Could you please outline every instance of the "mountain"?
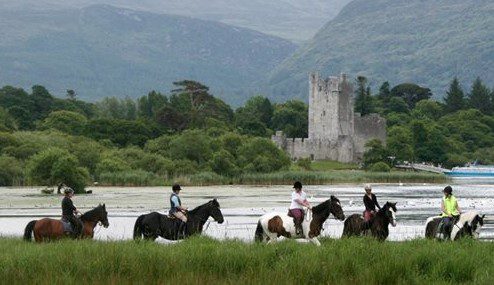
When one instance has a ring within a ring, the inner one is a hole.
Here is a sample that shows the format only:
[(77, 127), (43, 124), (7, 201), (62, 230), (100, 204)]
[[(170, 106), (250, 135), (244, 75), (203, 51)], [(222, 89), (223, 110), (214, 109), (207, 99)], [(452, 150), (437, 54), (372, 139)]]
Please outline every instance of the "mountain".
[(152, 89), (166, 92), (170, 90), (172, 82), (184, 79), (198, 80), (211, 87), (213, 92), (231, 104), (240, 104), (255, 88), (255, 82), (262, 80), (270, 70), (295, 50), (296, 46), (291, 42), (255, 31), (210, 21), (199, 20), (187, 17), (156, 14), (104, 5), (96, 5), (85, 8), (57, 10), (0, 10), (0, 85), (9, 85), (29, 87), (35, 84), (44, 85), (56, 95), (64, 95), (66, 89), (74, 89), (82, 99), (95, 100), (104, 96), (135, 97), (144, 95)]
[(6, 10), (33, 9), (44, 9), (81, 8), (95, 4), (106, 4), (138, 10), (164, 14), (174, 14), (222, 22), (228, 24), (251, 29), (288, 39), (299, 43), (310, 39), (316, 32), (325, 23), (336, 15), (350, 0), (225, 0), (138, 0), (54, 0), (0, 0), (0, 9)]
[(373, 88), (377, 89), (383, 81), (388, 80), (392, 84), (407, 82), (414, 82), (431, 88), (437, 98), (442, 98), (450, 81), (455, 75), (461, 80), (464, 88), (469, 88), (472, 81), (478, 76), (492, 86), (494, 79), (494, 0), (436, 0), (432, 1), (416, 0), (355, 0), (344, 8), (336, 18), (329, 22), (316, 34), (314, 38), (276, 68), (270, 75), (269, 84), (273, 97), (281, 99), (296, 97), (306, 99), (308, 90), (308, 72), (319, 71), (325, 75), (337, 75), (343, 71), (351, 76), (362, 75), (367, 76), (373, 83)]

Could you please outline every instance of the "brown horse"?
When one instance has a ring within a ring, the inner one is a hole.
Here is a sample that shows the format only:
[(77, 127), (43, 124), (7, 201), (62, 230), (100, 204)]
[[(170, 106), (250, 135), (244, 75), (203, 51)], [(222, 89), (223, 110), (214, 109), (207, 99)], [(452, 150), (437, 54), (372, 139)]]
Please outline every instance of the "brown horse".
[[(55, 240), (70, 236), (70, 234), (65, 232), (61, 220), (47, 218), (39, 220), (34, 220), (28, 223), (24, 232), (24, 239), (30, 242), (34, 231), (34, 237), (36, 242), (40, 242), (50, 240)], [(100, 221), (106, 229), (109, 225), (106, 208), (105, 204), (99, 206), (83, 214), (80, 218), (83, 224), (82, 238), (93, 238), (95, 225), (96, 226)]]
[(342, 237), (361, 236), (370, 234), (371, 236), (376, 238), (380, 241), (386, 240), (389, 234), (388, 227), (390, 223), (394, 228), (396, 225), (396, 219), (395, 214), (397, 210), (396, 207), (396, 203), (387, 202), (377, 213), (369, 222), (365, 222), (363, 218), (360, 214), (354, 214), (350, 216), (346, 219), (344, 223), (344, 227)]

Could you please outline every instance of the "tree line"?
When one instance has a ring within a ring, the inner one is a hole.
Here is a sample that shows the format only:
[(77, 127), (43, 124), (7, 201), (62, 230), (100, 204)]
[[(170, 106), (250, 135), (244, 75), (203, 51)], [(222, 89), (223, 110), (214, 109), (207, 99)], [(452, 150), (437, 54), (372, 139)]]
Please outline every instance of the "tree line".
[(367, 144), (369, 149), (364, 156), (364, 163), (368, 168), (379, 162), (384, 162), (390, 166), (394, 163), (402, 161), (435, 163), (447, 167), (462, 165), (468, 162), (476, 161), (486, 164), (494, 164), (494, 87), (491, 91), (478, 77), (473, 83), (469, 92), (465, 92), (457, 78), (453, 79), (442, 101), (432, 100), (432, 94), (429, 88), (410, 83), (400, 84), (391, 88), (388, 82), (383, 83), (376, 94), (371, 94), (368, 81), (365, 77), (358, 77), (356, 81), (355, 100), (355, 111), (362, 114), (379, 113), (387, 119), (388, 138), (385, 146), (380, 141), (372, 141)]
[[(67, 90), (67, 98), (54, 98), (44, 86), (34, 85), (29, 92), (20, 88), (6, 86), (0, 89), (0, 173), (0, 185), (53, 185), (63, 182), (81, 191), (86, 183), (92, 181), (105, 182), (128, 178), (135, 184), (142, 180), (144, 184), (161, 179), (204, 174), (234, 176), (244, 173), (265, 173), (288, 169), (291, 165), (290, 159), (269, 140), (275, 130), (282, 130), (290, 137), (307, 137), (308, 121), (308, 105), (302, 101), (290, 100), (283, 103), (274, 103), (264, 96), (253, 96), (242, 106), (235, 109), (211, 94), (207, 86), (195, 81), (185, 80), (174, 83), (175, 89), (168, 94), (153, 91), (137, 99), (108, 97), (94, 103), (78, 100), (76, 90)], [(357, 77), (355, 92), (355, 111), (364, 114), (376, 112), (387, 118), (388, 130), (387, 142), (370, 141), (364, 159), (364, 166), (369, 167), (375, 164), (390, 166), (398, 161), (432, 162), (452, 166), (478, 159), (485, 163), (494, 163), (494, 141), (493, 92), (478, 79), (468, 94), (463, 91), (457, 79), (453, 80), (444, 102), (431, 100), (432, 94), (428, 88), (408, 83), (391, 87), (389, 83), (382, 84), (377, 93), (373, 94), (366, 77)]]

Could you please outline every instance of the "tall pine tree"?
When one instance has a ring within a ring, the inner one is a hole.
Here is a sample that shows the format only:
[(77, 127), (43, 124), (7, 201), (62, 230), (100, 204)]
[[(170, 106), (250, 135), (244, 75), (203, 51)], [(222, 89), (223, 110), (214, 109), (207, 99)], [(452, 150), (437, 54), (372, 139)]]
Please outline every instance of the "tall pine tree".
[(457, 78), (455, 77), (451, 83), (450, 86), (449, 90), (444, 100), (446, 104), (446, 105), (445, 109), (447, 113), (452, 113), (462, 109), (465, 107), (465, 98), (464, 93)]
[(480, 78), (477, 78), (473, 83), (471, 92), (469, 98), (469, 106), (476, 109), (480, 110), (483, 114), (492, 114), (492, 100), (489, 88), (485, 86)]
[(358, 76), (356, 80), (357, 84), (357, 88), (355, 92), (355, 112), (359, 113), (363, 116), (374, 112), (374, 108), (373, 99), (371, 95), (370, 88), (367, 83), (367, 78), (363, 76)]

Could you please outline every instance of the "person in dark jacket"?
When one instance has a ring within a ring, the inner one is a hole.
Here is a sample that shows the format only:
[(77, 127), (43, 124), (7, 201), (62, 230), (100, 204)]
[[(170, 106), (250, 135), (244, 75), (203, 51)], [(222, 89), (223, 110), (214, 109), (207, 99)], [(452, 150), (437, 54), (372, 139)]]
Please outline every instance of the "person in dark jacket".
[(363, 198), (363, 200), (365, 207), (364, 215), (364, 219), (366, 222), (370, 220), (375, 214), (376, 212), (376, 208), (381, 209), (376, 197), (372, 192), (372, 188), (370, 184), (365, 185), (365, 191), (366, 193)]
[(75, 215), (80, 213), (74, 205), (71, 199), (74, 195), (74, 190), (68, 187), (64, 189), (64, 194), (65, 196), (62, 201), (62, 220), (69, 222), (72, 226), (74, 231), (73, 235), (74, 237), (78, 237), (82, 234), (82, 230), (83, 226), (81, 221)]

